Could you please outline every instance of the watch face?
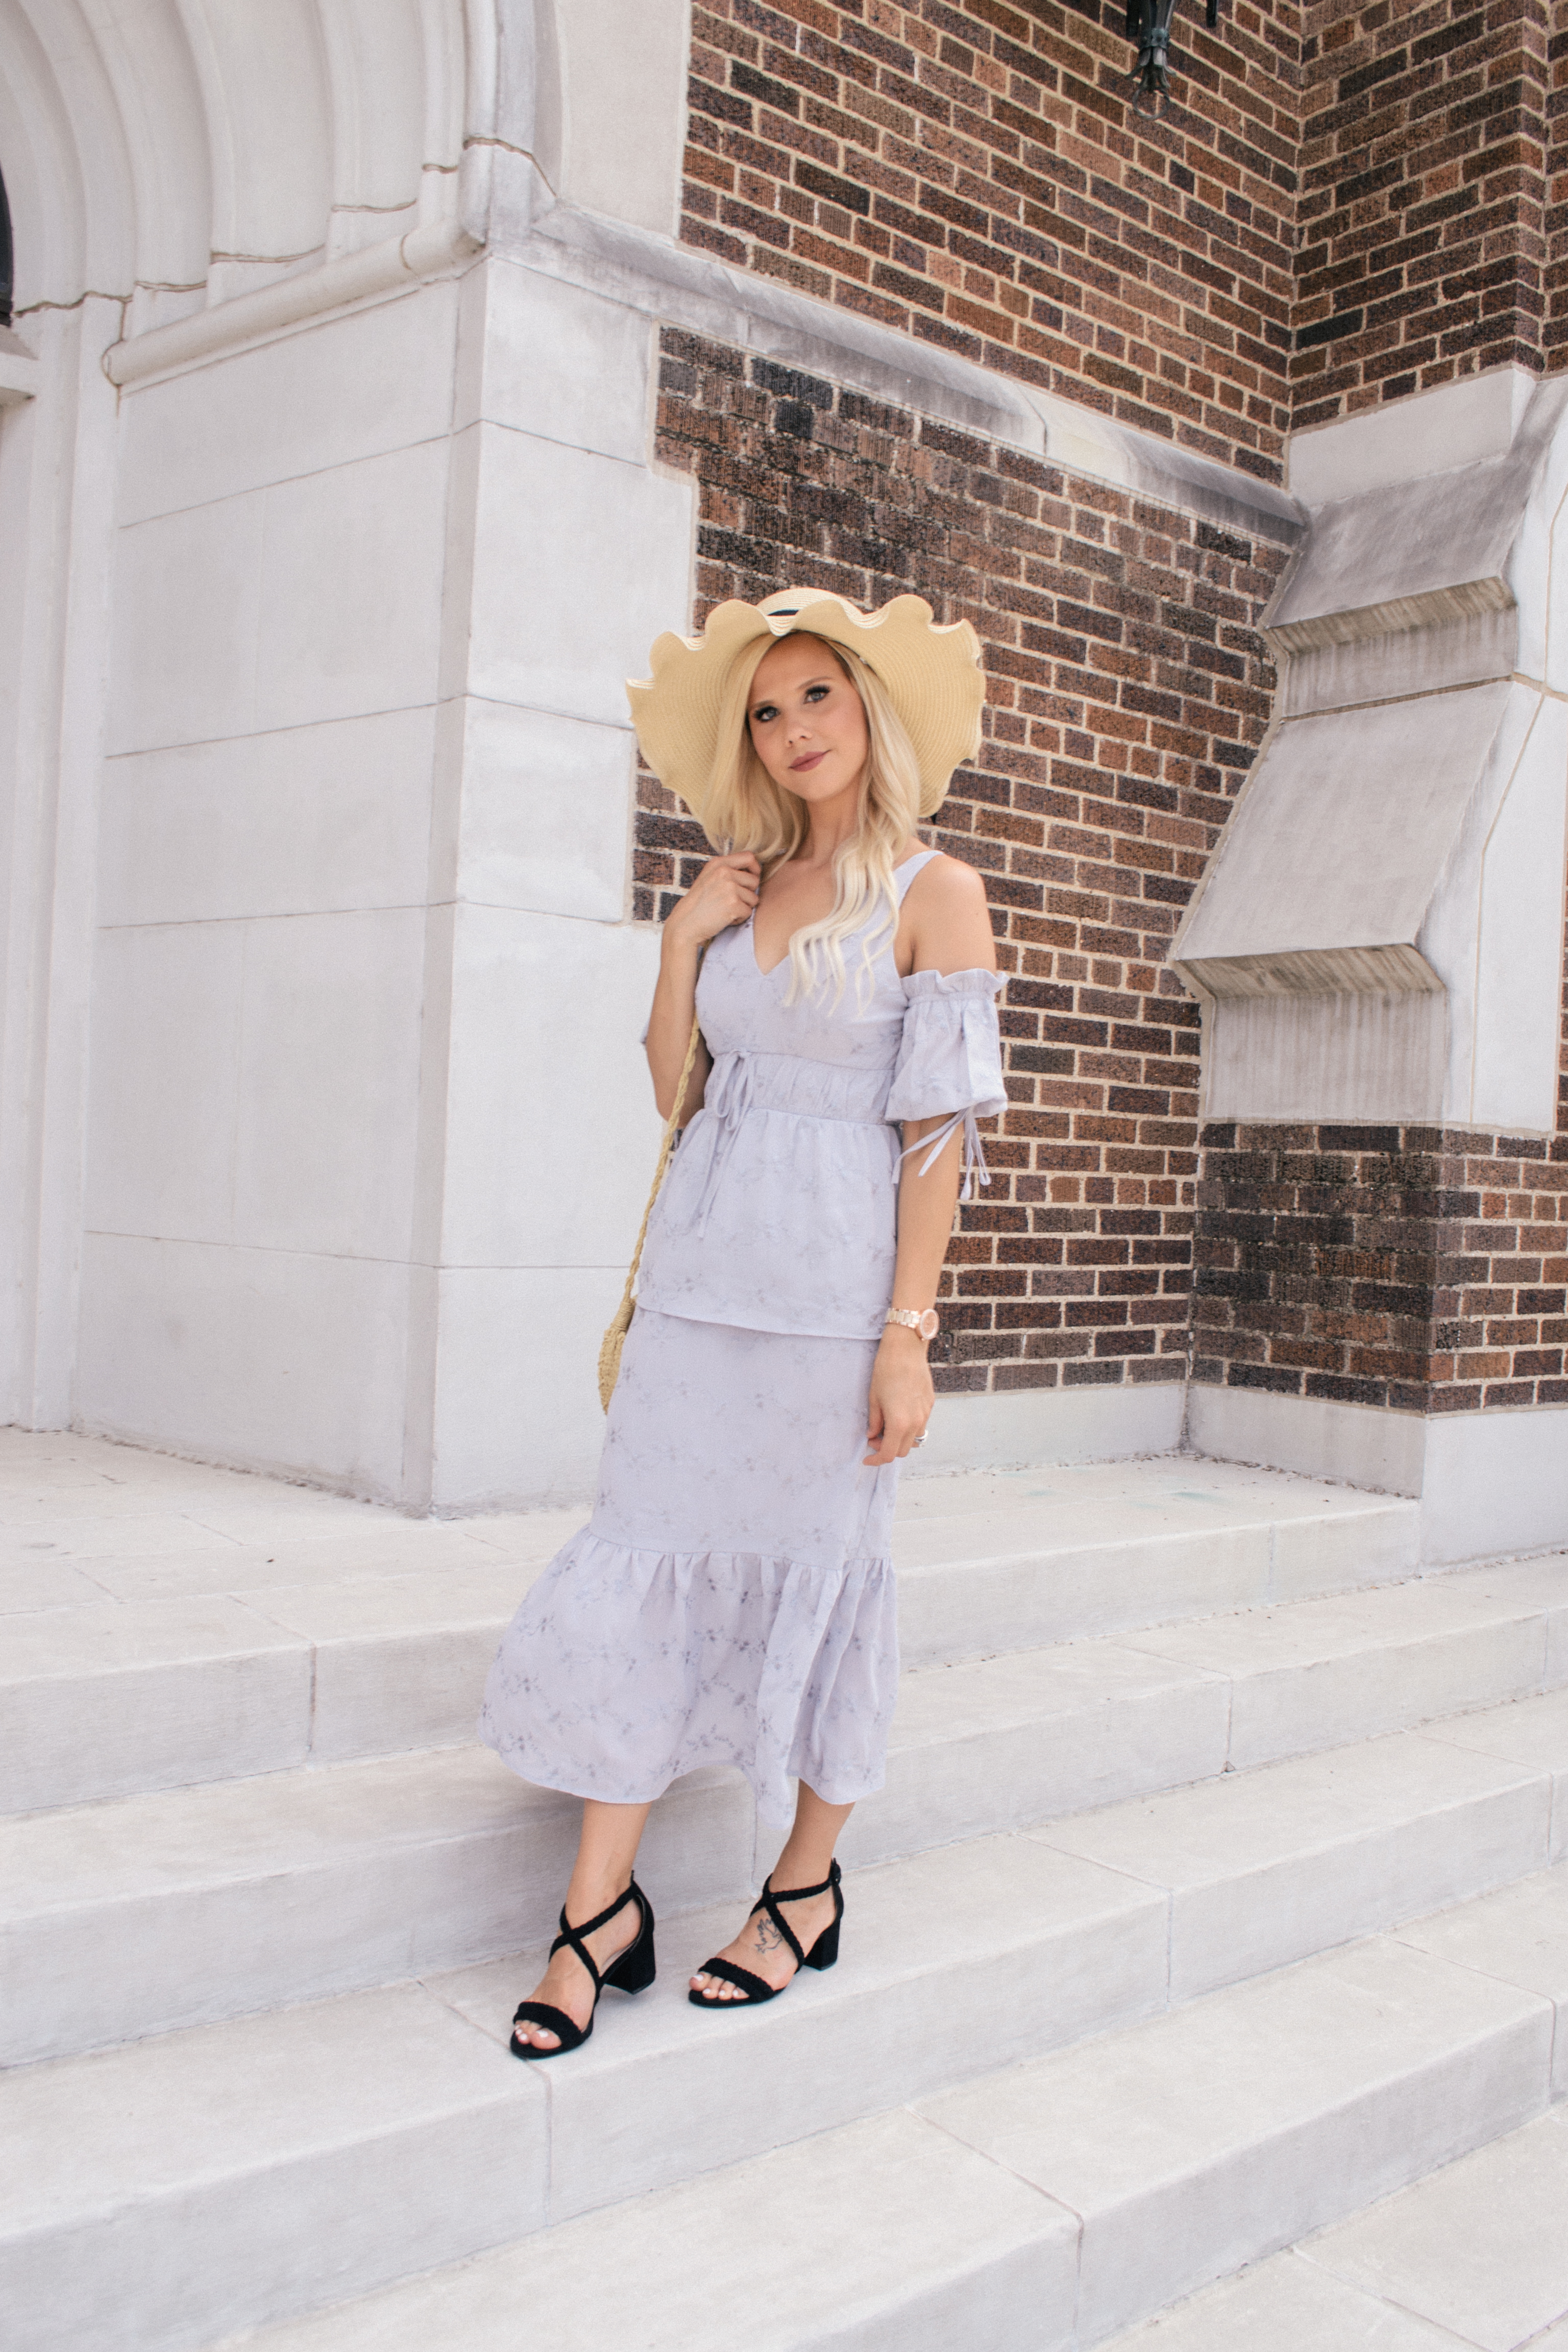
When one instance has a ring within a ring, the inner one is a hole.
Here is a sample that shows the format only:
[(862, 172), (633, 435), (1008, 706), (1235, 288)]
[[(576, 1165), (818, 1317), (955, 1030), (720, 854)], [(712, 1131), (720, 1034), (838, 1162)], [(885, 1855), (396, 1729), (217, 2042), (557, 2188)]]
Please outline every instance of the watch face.
[(935, 1336), (940, 1328), (940, 1318), (935, 1309), (928, 1309), (921, 1314), (919, 1328), (921, 1336), (928, 1340)]

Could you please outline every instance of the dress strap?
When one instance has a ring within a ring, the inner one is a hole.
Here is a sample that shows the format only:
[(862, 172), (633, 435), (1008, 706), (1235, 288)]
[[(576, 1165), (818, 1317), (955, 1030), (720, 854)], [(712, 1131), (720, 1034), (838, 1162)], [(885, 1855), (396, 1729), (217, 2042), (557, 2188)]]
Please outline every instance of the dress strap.
[(942, 853), (933, 849), (928, 849), (910, 858), (896, 868), (894, 877), (900, 907), (913, 879), (929, 863)]

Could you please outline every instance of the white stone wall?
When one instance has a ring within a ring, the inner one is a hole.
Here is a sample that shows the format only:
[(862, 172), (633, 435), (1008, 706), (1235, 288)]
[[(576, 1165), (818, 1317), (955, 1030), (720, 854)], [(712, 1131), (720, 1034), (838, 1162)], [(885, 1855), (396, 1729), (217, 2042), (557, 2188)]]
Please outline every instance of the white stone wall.
[(656, 975), (658, 940), (628, 921), (634, 751), (623, 680), (643, 673), (651, 639), (690, 605), (692, 485), (648, 464), (652, 329), (637, 311), (492, 256), (466, 278), (457, 460), (468, 526), (453, 518), (448, 594), (464, 575), (468, 629), (451, 633), (448, 688), (462, 730), (461, 782), (446, 845), (455, 919), (431, 1492), (443, 1506), (517, 1494), (581, 1494), (591, 1483), (602, 1428), (593, 1373), (599, 1340), (619, 1293), (659, 1135), (638, 1038)]
[[(1504, 368), (1295, 438), (1289, 473), (1312, 518), (1309, 535), (1268, 616), (1282, 669), (1276, 722), (1173, 950), (1179, 967), (1205, 997), (1204, 1113), (1215, 1120), (1431, 1125), (1541, 1138), (1556, 1133), (1561, 1051), (1568, 804), (1568, 386)], [(1419, 1496), (1423, 1559), (1436, 1563), (1561, 1544), (1568, 1534), (1568, 1408), (1548, 1405), (1430, 1415), (1240, 1388), (1194, 1386), (1186, 1433), (1200, 1450)]]
[[(0, 126), (21, 251), (19, 353), (0, 446), (0, 517), (31, 562), (8, 576), (54, 630), (42, 694), (9, 680), (1, 742), (14, 903), (4, 1031), (14, 1118), (0, 1183), (14, 1208), (8, 1407), (424, 1505), (583, 1491), (599, 1440), (592, 1360), (619, 1285), (658, 1133), (637, 1045), (656, 943), (627, 923), (632, 740), (620, 681), (689, 600), (690, 491), (648, 467), (648, 314), (485, 260), (563, 191), (668, 232), (678, 186), (686, 12), (582, 5), (463, 11), (451, 0), (267, 14), (153, 5), (138, 36), (28, 3), (0, 28)], [(37, 511), (62, 453), (98, 494)], [(118, 295), (86, 326), (79, 289), (94, 273)], [(613, 138), (615, 110), (636, 106), (640, 138)], [(97, 404), (68, 400), (74, 358)]]
[(691, 488), (647, 464), (650, 327), (637, 312), (490, 257), (447, 279), (125, 392), (112, 658), (104, 781), (78, 1411), (88, 1426), (300, 1471), (417, 1506), (582, 1492), (598, 1446), (593, 1360), (617, 1292), (658, 1133), (638, 1044), (658, 943), (627, 921), (633, 748), (622, 682), (690, 596)]
[(1568, 835), (1568, 538), (1561, 515), (1568, 478), (1568, 390), (1558, 381), (1532, 387), (1510, 368), (1403, 402), (1400, 431), (1381, 413), (1300, 436), (1291, 467), (1314, 498), (1307, 541), (1265, 619), (1282, 668), (1277, 719), (1172, 951), (1179, 970), (1205, 999), (1204, 1110), (1211, 1119), (1428, 1122), (1550, 1135), (1556, 1126)]
[(444, 283), (130, 392), (122, 398), (112, 658), (107, 703), (89, 1102), (79, 1411), (87, 1425), (401, 1494), (411, 1294), (437, 701), (440, 671), (458, 289)]

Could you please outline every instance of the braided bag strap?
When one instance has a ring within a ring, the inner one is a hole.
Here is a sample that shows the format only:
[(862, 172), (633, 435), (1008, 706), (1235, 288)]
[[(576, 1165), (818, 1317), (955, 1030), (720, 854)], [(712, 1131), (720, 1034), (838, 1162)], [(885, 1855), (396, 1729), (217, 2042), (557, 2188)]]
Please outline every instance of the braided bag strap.
[(652, 1210), (666, 1172), (700, 1042), (700, 1026), (696, 1013), (671, 1113), (666, 1123), (654, 1176), (632, 1255), (622, 1298), (601, 1343), (597, 1373), (601, 1406), (606, 1412), (617, 1378), (625, 1339), (632, 1318), (634, 1287)]

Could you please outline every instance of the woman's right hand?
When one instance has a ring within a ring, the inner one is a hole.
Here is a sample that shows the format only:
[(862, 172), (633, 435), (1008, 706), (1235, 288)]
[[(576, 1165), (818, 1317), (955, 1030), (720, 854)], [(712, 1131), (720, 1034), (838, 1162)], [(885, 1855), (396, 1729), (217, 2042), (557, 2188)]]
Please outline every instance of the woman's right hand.
[(748, 919), (757, 903), (762, 879), (760, 861), (753, 852), (737, 852), (713, 857), (701, 867), (694, 882), (668, 916), (664, 928), (666, 936), (691, 947), (701, 947), (726, 928)]

